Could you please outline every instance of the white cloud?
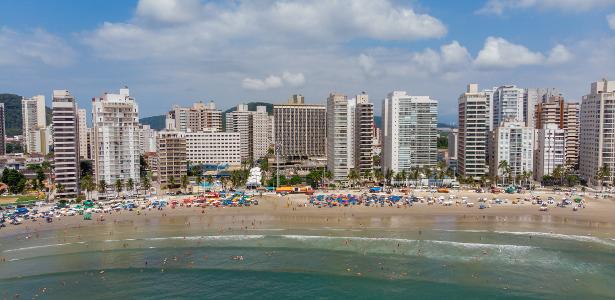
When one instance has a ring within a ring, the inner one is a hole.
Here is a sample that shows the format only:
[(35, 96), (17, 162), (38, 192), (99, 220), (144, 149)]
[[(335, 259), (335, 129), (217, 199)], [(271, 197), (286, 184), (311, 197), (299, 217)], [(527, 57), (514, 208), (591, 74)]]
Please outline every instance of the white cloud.
[(607, 21), (610, 28), (611, 29), (615, 31), (615, 13), (607, 16)]
[(277, 76), (271, 75), (266, 78), (261, 80), (261, 79), (246, 78), (242, 80), (242, 85), (245, 89), (252, 90), (265, 90), (282, 87), (283, 85), (282, 79)]
[(533, 52), (524, 46), (511, 43), (503, 38), (495, 37), (488, 37), (485, 42), (483, 49), (479, 52), (477, 57), (473, 63), (480, 68), (512, 68), (525, 65), (534, 65), (542, 63), (545, 59), (544, 55), (538, 52)]
[(489, 14), (502, 15), (506, 9), (518, 9), (537, 8), (545, 10), (552, 9), (556, 9), (573, 12), (578, 11), (585, 11), (599, 7), (609, 6), (607, 5), (615, 4), (615, 0), (488, 0), (483, 7), (478, 10), (477, 13), (482, 14)]
[(546, 62), (550, 64), (560, 64), (565, 63), (573, 59), (573, 54), (564, 46), (560, 44), (559, 44), (552, 48), (551, 50), (548, 57)]
[(374, 71), (375, 63), (374, 58), (366, 54), (362, 53), (357, 59), (357, 62), (359, 66), (364, 73), (368, 75), (374, 75)]
[(267, 90), (271, 89), (280, 88), (287, 84), (293, 87), (297, 87), (303, 85), (305, 82), (305, 77), (303, 73), (293, 73), (286, 71), (280, 76), (274, 75), (270, 75), (264, 79), (244, 78), (242, 81), (242, 87), (249, 90)]
[(199, 0), (140, 0), (137, 6), (136, 15), (141, 18), (148, 19), (155, 21), (167, 23), (183, 23), (192, 21), (199, 16), (199, 11), (201, 7)]
[(302, 86), (305, 82), (305, 77), (303, 73), (297, 73), (283, 72), (282, 77), (283, 80), (291, 86), (297, 87), (298, 86)]
[(29, 32), (20, 32), (14, 31), (6, 27), (0, 27), (0, 65), (20, 65), (42, 63), (49, 66), (60, 67), (68, 65), (74, 61), (75, 53), (73, 49), (62, 39), (41, 29), (36, 29)]
[(456, 40), (448, 44), (441, 46), (439, 52), (429, 48), (422, 52), (414, 53), (412, 57), (412, 61), (416, 66), (417, 70), (427, 71), (433, 74), (437, 73), (457, 71), (466, 66), (471, 62), (471, 57), (467, 49), (461, 45)]

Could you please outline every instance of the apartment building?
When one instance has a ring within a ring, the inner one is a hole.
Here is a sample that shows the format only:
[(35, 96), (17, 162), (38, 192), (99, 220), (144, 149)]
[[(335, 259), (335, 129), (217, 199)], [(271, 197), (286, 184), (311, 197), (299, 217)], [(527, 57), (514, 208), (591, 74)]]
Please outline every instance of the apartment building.
[(55, 178), (56, 187), (62, 187), (56, 189), (56, 197), (75, 197), (79, 195), (80, 156), (78, 120), (76, 100), (68, 90), (54, 90), (52, 104), (52, 116), (54, 151), (53, 170), (53, 174)]
[(510, 175), (514, 178), (526, 172), (533, 172), (534, 152), (534, 129), (525, 126), (524, 122), (515, 121), (509, 122), (504, 121), (492, 133), (489, 143), (490, 151), (490, 155), (489, 159), (491, 176), (493, 177), (497, 176), (504, 177), (508, 176), (507, 172), (499, 167), (501, 162), (505, 160), (510, 170)]
[(213, 129), (218, 131), (222, 131), (222, 112), (216, 109), (215, 103), (213, 101), (206, 104), (201, 101), (195, 103), (190, 107), (181, 107), (177, 105), (173, 106), (171, 110), (167, 114), (165, 122), (167, 130), (176, 130), (184, 132), (190, 130), (194, 132)]
[(550, 123), (545, 125), (540, 129), (536, 129), (537, 143), (535, 153), (535, 159), (533, 175), (536, 180), (541, 181), (543, 176), (552, 174), (554, 169), (560, 166), (564, 166), (566, 162), (565, 159), (565, 130), (559, 127), (557, 124)]
[(157, 164), (158, 182), (162, 187), (173, 188), (172, 184), (179, 186), (182, 176), (187, 175), (187, 164), (188, 160), (187, 155), (187, 148), (186, 133), (177, 131), (173, 132), (167, 131), (162, 131), (157, 133)]
[(493, 93), (492, 100), (493, 109), (492, 111), (493, 115), (492, 120), (493, 118), (492, 130), (500, 125), (501, 122), (506, 121), (516, 121), (525, 123), (524, 112), (524, 90), (513, 85), (504, 85), (506, 86), (501, 86), (495, 89)]
[(550, 124), (554, 124), (559, 128), (564, 130), (565, 136), (565, 163), (570, 167), (576, 168), (578, 166), (579, 154), (579, 113), (580, 107), (578, 103), (567, 103), (562, 95), (552, 95), (544, 102), (537, 104), (535, 110), (535, 129), (541, 129)]
[(457, 173), (461, 175), (470, 177), (477, 179), (484, 175), (488, 174), (487, 154), (487, 144), (489, 135), (490, 121), (490, 92), (479, 92), (479, 88), (478, 84), (469, 84), (465, 93), (461, 94), (458, 100), (458, 125), (459, 123), (456, 155), (457, 157)]
[(241, 163), (241, 147), (240, 134), (233, 132), (220, 132), (214, 129), (207, 130), (209, 131), (190, 132), (186, 132), (186, 146), (187, 160), (192, 164), (221, 165), (239, 166)]
[(356, 105), (354, 117), (355, 122), (354, 127), (355, 134), (354, 145), (354, 169), (361, 175), (373, 172), (374, 148), (374, 137), (375, 133), (374, 116), (374, 108), (373, 103), (370, 103), (367, 94), (364, 92), (356, 96)]
[(47, 123), (45, 101), (45, 95), (38, 95), (30, 98), (22, 98), (22, 128), (24, 140), (24, 150), (30, 153), (48, 154), (48, 148), (46, 148), (45, 137), (45, 130)]
[(326, 145), (327, 139), (326, 126), (326, 107), (322, 105), (313, 105), (305, 104), (303, 96), (295, 95), (289, 99), (289, 104), (274, 105), (273, 111), (274, 117), (274, 142), (278, 149), (278, 153), (280, 157), (288, 160), (303, 160), (311, 158), (324, 158), (326, 155)]

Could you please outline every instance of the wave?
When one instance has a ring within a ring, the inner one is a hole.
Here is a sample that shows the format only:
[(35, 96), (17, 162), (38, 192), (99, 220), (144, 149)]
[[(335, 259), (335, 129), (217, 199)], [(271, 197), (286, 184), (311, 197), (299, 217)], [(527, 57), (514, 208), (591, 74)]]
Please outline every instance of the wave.
[(19, 248), (13, 249), (9, 249), (2, 251), (6, 253), (26, 250), (40, 249), (41, 248), (60, 247), (69, 245), (84, 244), (87, 242), (76, 242), (74, 243), (64, 243), (54, 244), (42, 245), (26, 247)]
[[(506, 235), (525, 236), (531, 236), (563, 240), (568, 240), (580, 242), (586, 242), (597, 243), (609, 246), (615, 247), (615, 243), (613, 243), (607, 240), (592, 236), (572, 235), (544, 232), (518, 231), (505, 231), (473, 230), (455, 230), (437, 229), (433, 231), (457, 232), (480, 233), (494, 233)], [(614, 241), (615, 239), (610, 239)]]

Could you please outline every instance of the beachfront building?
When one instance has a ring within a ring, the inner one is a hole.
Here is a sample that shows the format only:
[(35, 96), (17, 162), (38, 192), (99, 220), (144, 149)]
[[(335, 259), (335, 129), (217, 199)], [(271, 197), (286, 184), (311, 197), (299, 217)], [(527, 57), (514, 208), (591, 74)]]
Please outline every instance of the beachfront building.
[(552, 95), (544, 102), (537, 104), (535, 110), (535, 129), (541, 129), (550, 124), (554, 124), (559, 128), (564, 130), (565, 134), (565, 163), (570, 168), (575, 168), (578, 166), (579, 148), (579, 113), (580, 107), (578, 103), (566, 103), (562, 95)]
[(580, 175), (587, 180), (589, 184), (595, 186), (601, 184), (600, 179), (597, 175), (599, 170), (603, 165), (609, 168), (611, 174), (603, 178), (605, 182), (612, 182), (615, 168), (615, 81), (604, 80), (591, 83), (590, 94), (583, 96), (580, 112), (580, 136), (579, 169)]
[(134, 98), (130, 96), (128, 87), (119, 90), (119, 94), (105, 93), (101, 97), (93, 98), (92, 106), (94, 147), (93, 156), (96, 182), (105, 181), (109, 190), (113, 190), (118, 179), (125, 183), (130, 178), (137, 185), (140, 181), (139, 122), (138, 113), (138, 106)]
[(77, 110), (78, 114), (78, 123), (79, 137), (79, 141), (80, 155), (81, 159), (87, 159), (87, 149), (88, 145), (87, 140), (87, 133), (88, 129), (87, 125), (86, 110), (84, 109), (79, 109)]
[(337, 181), (346, 181), (348, 173), (354, 166), (354, 159), (353, 155), (354, 149), (354, 120), (355, 99), (348, 99), (345, 95), (337, 93), (331, 93), (327, 100), (327, 107), (326, 111), (327, 119), (327, 168), (332, 174), (333, 179)]
[(0, 103), (0, 156), (5, 155), (6, 153), (6, 141), (5, 122), (5, 110), (4, 103)]
[(22, 98), (22, 128), (24, 139), (24, 150), (30, 153), (36, 153), (47, 154), (49, 149), (46, 149), (45, 129), (47, 125), (45, 101), (45, 95), (38, 95), (30, 98)]
[[(489, 168), (492, 177), (498, 176), (502, 178), (510, 177), (515, 178), (527, 172), (533, 172), (534, 129), (525, 126), (525, 122), (515, 121), (504, 121), (495, 129), (491, 135), (491, 139), (489, 142)], [(509, 169), (500, 168), (504, 160)]]
[(452, 169), (456, 174), (457, 171), (457, 155), (458, 157), (457, 147), (459, 134), (458, 129), (454, 128), (448, 132), (447, 139), (448, 146), (447, 153), (447, 166)]
[(156, 152), (157, 150), (156, 143), (157, 145), (157, 131), (153, 129), (148, 125), (143, 124), (140, 128), (139, 135), (139, 151), (141, 155), (148, 152)]
[(241, 157), (242, 161), (255, 161), (266, 156), (271, 143), (272, 135), (272, 119), (268, 114), (266, 110), (266, 106), (257, 106), (255, 111), (250, 111), (247, 104), (239, 104), (235, 110), (226, 114), (226, 132), (235, 132), (240, 134), (241, 148)]
[(525, 122), (526, 126), (530, 128), (539, 128), (535, 125), (536, 121), (536, 106), (542, 103), (547, 101), (551, 96), (556, 96), (560, 93), (554, 88), (530, 88), (528, 89), (524, 89), (523, 100), (523, 115)]
[(220, 132), (213, 128), (207, 131), (192, 132), (190, 131), (186, 132), (186, 150), (188, 162), (193, 165), (197, 164), (213, 166), (222, 166), (226, 165), (233, 166), (239, 166), (241, 163), (241, 147), (240, 134), (233, 132)]
[(392, 91), (383, 101), (383, 146), (382, 167), (385, 174), (390, 170), (396, 173), (403, 171), (410, 172), (412, 167), (435, 167), (437, 162), (437, 140), (438, 136), (437, 127), (438, 101), (426, 96), (413, 96), (404, 91)]
[(162, 131), (157, 133), (157, 171), (158, 175), (157, 178), (160, 186), (172, 189), (178, 187), (180, 184), (182, 176), (187, 175), (187, 148), (186, 133), (177, 131)]
[(371, 174), (373, 170), (374, 158), (374, 137), (375, 133), (374, 116), (374, 108), (373, 103), (370, 103), (368, 95), (364, 92), (356, 96), (356, 104), (354, 116), (355, 121), (354, 128), (355, 133), (354, 144), (354, 167), (358, 174), (362, 176), (366, 174)]
[(53, 174), (55, 179), (56, 189), (56, 197), (76, 197), (79, 193), (80, 158), (79, 149), (79, 135), (77, 109), (76, 100), (67, 90), (53, 90), (52, 111), (53, 141), (54, 149)]
[(488, 174), (487, 153), (487, 143), (489, 135), (490, 123), (490, 102), (491, 92), (487, 91), (479, 92), (478, 88), (478, 84), (469, 84), (465, 93), (461, 94), (458, 100), (458, 135), (456, 151), (457, 161), (457, 173), (461, 175), (478, 179), (482, 176)]
[(493, 109), (492, 126), (493, 129), (499, 126), (501, 122), (514, 120), (521, 122), (525, 122), (524, 113), (524, 90), (513, 85), (499, 86), (493, 93), (492, 100)]
[(533, 170), (534, 177), (537, 181), (541, 181), (544, 175), (551, 175), (558, 166), (565, 166), (565, 131), (556, 124), (547, 124), (542, 128), (536, 130), (537, 142), (535, 153), (534, 172)]
[(274, 105), (273, 109), (274, 121), (274, 142), (278, 150), (278, 154), (281, 158), (289, 160), (304, 160), (314, 158), (324, 158), (326, 155), (326, 126), (326, 107), (322, 105), (313, 105), (305, 104), (303, 96), (299, 95), (295, 95), (289, 98), (288, 104)]
[(195, 103), (190, 107), (181, 107), (177, 105), (173, 106), (171, 110), (167, 114), (165, 122), (166, 128), (168, 130), (176, 130), (185, 132), (189, 129), (193, 132), (197, 132), (197, 131), (214, 129), (218, 131), (222, 131), (222, 112), (216, 109), (215, 103), (213, 101), (206, 104), (201, 101)]

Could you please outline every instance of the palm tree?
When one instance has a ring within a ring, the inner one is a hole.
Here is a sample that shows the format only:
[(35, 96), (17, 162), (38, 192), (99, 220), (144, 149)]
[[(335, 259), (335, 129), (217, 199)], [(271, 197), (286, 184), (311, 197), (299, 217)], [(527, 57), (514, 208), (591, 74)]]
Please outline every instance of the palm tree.
[(350, 181), (351, 185), (353, 188), (355, 183), (360, 177), (357, 171), (353, 168), (354, 169), (350, 169), (347, 176), (349, 181)]
[(174, 176), (169, 176), (168, 180), (167, 189), (172, 189), (174, 188), (176, 183), (175, 180)]
[(395, 177), (394, 176), (395, 172), (393, 170), (389, 169), (388, 168), (384, 176), (386, 180), (386, 182), (385, 183), (389, 185), (391, 184), (391, 179)]
[(100, 180), (98, 186), (98, 192), (102, 194), (102, 193), (106, 193), (107, 187), (108, 187), (106, 181), (103, 179), (104, 180)]
[(57, 183), (56, 186), (56, 192), (60, 194), (64, 192), (65, 190), (65, 188), (63, 184), (59, 183)]
[(183, 176), (182, 174), (181, 180), (181, 184), (182, 188), (184, 191), (185, 192), (187, 187), (189, 183), (188, 176), (184, 174)]
[(147, 193), (151, 187), (150, 177), (148, 173), (146, 173), (144, 177), (143, 175), (141, 182), (141, 186), (145, 191), (145, 196), (147, 196)]
[(553, 170), (551, 175), (555, 178), (557, 178), (559, 182), (559, 185), (561, 185), (563, 181), (564, 174), (564, 170), (563, 166), (559, 165)]
[(117, 195), (118, 198), (123, 189), (123, 182), (122, 180), (118, 178), (115, 183), (115, 188)]
[(600, 183), (601, 189), (602, 190), (603, 188), (604, 180), (611, 175), (611, 172), (609, 167), (607, 164), (603, 164), (603, 166), (601, 166), (597, 172), (596, 176)]
[(402, 183), (399, 184), (405, 186), (406, 186), (406, 182), (407, 174), (406, 170), (403, 170), (396, 175), (399, 175), (399, 179)]
[(377, 181), (379, 182), (377, 183), (381, 183), (384, 178), (384, 176), (381, 169), (376, 169), (374, 172), (374, 176), (376, 180)]
[(432, 176), (432, 170), (429, 166), (425, 166), (423, 169), (423, 173), (427, 179), (428, 181), (428, 188), (432, 187), (431, 186), (430, 184), (431, 184), (430, 180)]
[[(507, 161), (505, 160), (503, 160), (499, 162), (497, 169), (501, 171), (500, 175), (505, 175), (509, 169), (509, 165)], [(502, 185), (504, 185), (503, 176), (501, 176), (502, 180)]]
[(132, 192), (134, 188), (134, 182), (132, 178), (129, 178), (126, 183), (126, 187), (127, 191), (128, 191)]
[(414, 181), (415, 186), (418, 186), (417, 180), (420, 178), (420, 169), (417, 167), (412, 167), (411, 171), (408, 177), (412, 180)]
[(89, 194), (89, 192), (95, 189), (95, 184), (93, 179), (91, 175), (89, 174), (88, 174), (83, 177), (82, 177), (80, 181), (80, 185), (81, 189), (85, 190), (86, 196), (86, 197), (91, 198)]

